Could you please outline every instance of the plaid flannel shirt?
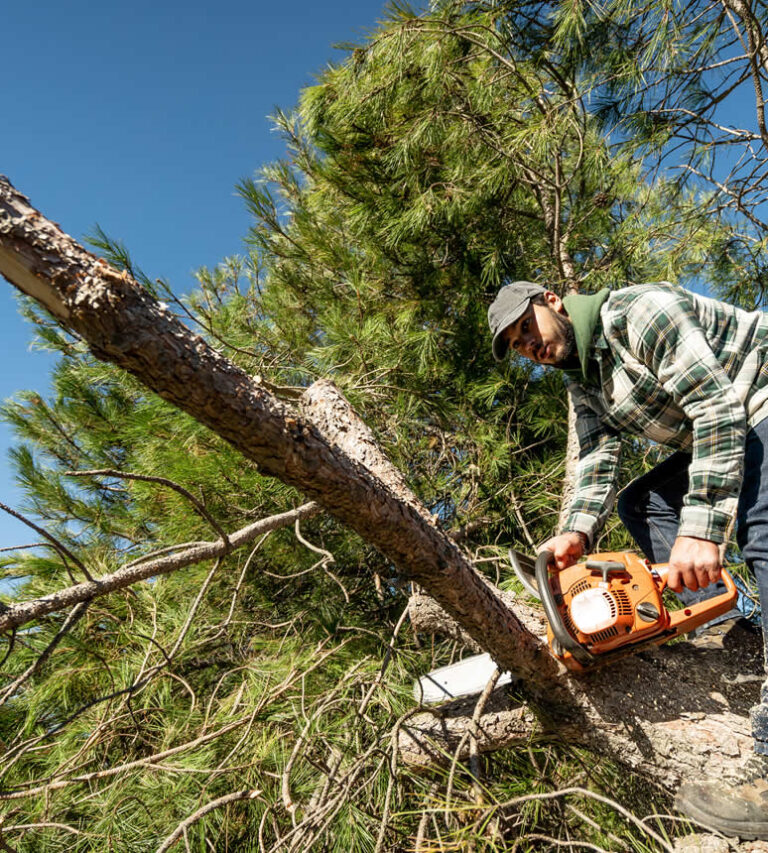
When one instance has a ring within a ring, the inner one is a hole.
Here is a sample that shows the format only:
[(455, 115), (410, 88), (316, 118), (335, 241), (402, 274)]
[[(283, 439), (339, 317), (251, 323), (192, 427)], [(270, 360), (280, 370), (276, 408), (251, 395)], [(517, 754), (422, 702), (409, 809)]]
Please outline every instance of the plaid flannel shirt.
[(600, 388), (567, 379), (568, 390), (574, 405), (580, 452), (574, 494), (562, 529), (583, 532), (591, 543), (614, 505), (622, 434), (627, 433), (690, 452), (689, 487), (681, 513), (679, 534), (723, 543), (735, 513), (742, 480), (742, 463), (746, 430), (768, 415), (768, 317), (761, 312), (747, 312), (667, 283), (634, 286), (612, 292), (602, 307), (590, 350), (600, 370)]

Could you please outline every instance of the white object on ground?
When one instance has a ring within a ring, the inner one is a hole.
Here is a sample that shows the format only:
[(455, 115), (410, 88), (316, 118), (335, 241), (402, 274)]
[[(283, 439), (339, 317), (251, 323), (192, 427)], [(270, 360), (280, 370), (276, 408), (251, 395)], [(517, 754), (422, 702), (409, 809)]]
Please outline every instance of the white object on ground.
[[(421, 704), (437, 703), (464, 696), (479, 694), (484, 689), (497, 667), (489, 654), (485, 653), (466, 658), (453, 664), (436, 669), (422, 676), (414, 682), (414, 699)], [(512, 677), (509, 671), (501, 674), (497, 684), (497, 688), (512, 682)]]

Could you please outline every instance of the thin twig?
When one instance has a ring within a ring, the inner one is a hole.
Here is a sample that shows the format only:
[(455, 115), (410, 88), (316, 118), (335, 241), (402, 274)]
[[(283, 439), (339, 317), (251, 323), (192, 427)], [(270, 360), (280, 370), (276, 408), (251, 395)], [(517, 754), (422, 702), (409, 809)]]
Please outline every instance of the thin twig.
[(14, 546), (9, 546), (0, 548), (0, 553), (5, 553), (5, 552), (37, 548), (46, 546), (46, 543), (42, 542), (34, 543)]
[(295, 521), (295, 534), (300, 543), (313, 552), (322, 555), (327, 563), (334, 563), (335, 559), (332, 553), (309, 542), (302, 536), (300, 528), (300, 519), (297, 517)]
[(251, 551), (246, 560), (235, 587), (227, 616), (219, 628), (221, 632), (229, 626), (233, 617), (238, 595), (244, 581), (247, 572), (254, 558), (267, 538), (271, 534), (267, 531)]
[(178, 651), (189, 629), (199, 607), (214, 575), (221, 565), (222, 557), (218, 558), (206, 577), (191, 608), (190, 609), (184, 624), (172, 648), (168, 654), (168, 658), (172, 659)]
[(261, 791), (257, 789), (251, 789), (231, 793), (218, 798), (206, 804), (184, 820), (164, 842), (157, 849), (156, 853), (165, 853), (173, 847), (185, 834), (187, 829), (207, 814), (214, 810), (235, 802), (243, 800), (255, 799), (261, 795)]
[(542, 800), (556, 799), (574, 794), (590, 798), (607, 805), (615, 810), (653, 839), (668, 853), (673, 853), (671, 846), (659, 835), (648, 827), (639, 819), (628, 810), (612, 799), (580, 787), (571, 787), (548, 793), (532, 794), (511, 799), (500, 804), (500, 808), (507, 808), (527, 802)]
[(84, 614), (88, 607), (90, 602), (81, 602), (72, 609), (59, 630), (45, 649), (27, 669), (4, 689), (0, 695), (0, 707), (7, 702), (26, 681), (36, 673), (68, 632)]
[(84, 471), (67, 471), (63, 473), (67, 476), (79, 477), (92, 476), (107, 476), (163, 485), (179, 493), (191, 503), (199, 515), (209, 523), (225, 543), (228, 542), (228, 535), (214, 518), (210, 514), (202, 503), (183, 486), (167, 478), (120, 471), (115, 469), (97, 469)]
[(10, 515), (16, 518), (44, 537), (51, 545), (62, 557), (69, 557), (72, 561), (83, 573), (89, 581), (94, 581), (88, 570), (82, 562), (62, 543), (55, 537), (44, 529), (13, 509), (0, 502), (0, 510), (4, 511)]
[(480, 781), (480, 770), (478, 740), (480, 733), (480, 720), (489, 699), (501, 675), (501, 670), (497, 667), (486, 685), (477, 702), (471, 720), (469, 730), (470, 739), (469, 746), (469, 754), (470, 772), (473, 778), (473, 793), (476, 804), (480, 805), (482, 801), (482, 791)]
[[(591, 818), (571, 803), (566, 803), (567, 809), (573, 813), (585, 823), (597, 831), (606, 835), (614, 844), (618, 845), (617, 851), (621, 849), (628, 850), (628, 845), (624, 841)], [(642, 819), (647, 821), (647, 818)]]
[(393, 630), (381, 667), (377, 676), (361, 702), (357, 712), (359, 716), (363, 716), (366, 711), (373, 694), (382, 681), (393, 655), (396, 639), (401, 628), (409, 614), (409, 608), (407, 604), (397, 622)]
[[(423, 848), (426, 832), (426, 828), (431, 812), (425, 809), (422, 814), (418, 825), (414, 848), (414, 853), (425, 853)], [(438, 788), (438, 783), (433, 783), (431, 786), (427, 795), (429, 797), (434, 797)]]
[(2, 827), (5, 832), (23, 830), (46, 828), (54, 828), (69, 832), (76, 835), (85, 836), (89, 834), (68, 825), (55, 822), (41, 822), (39, 823), (21, 824)]
[(576, 848), (581, 849), (595, 851), (595, 853), (610, 853), (612, 852), (588, 842), (582, 842), (570, 840), (564, 841), (539, 833), (528, 833), (520, 837), (519, 841), (523, 842), (531, 840), (536, 841), (543, 841), (558, 847), (567, 847), (572, 850)]

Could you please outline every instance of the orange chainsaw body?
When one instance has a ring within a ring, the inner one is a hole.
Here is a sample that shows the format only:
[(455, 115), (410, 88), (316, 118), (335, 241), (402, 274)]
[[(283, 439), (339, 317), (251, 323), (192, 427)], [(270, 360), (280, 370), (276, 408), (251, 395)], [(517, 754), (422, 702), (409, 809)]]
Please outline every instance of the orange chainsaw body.
[(730, 575), (724, 569), (721, 575), (726, 587), (725, 593), (678, 610), (667, 610), (662, 595), (666, 584), (667, 564), (652, 565), (646, 560), (630, 552), (610, 552), (591, 555), (587, 560), (561, 571), (549, 573), (549, 585), (562, 628), (585, 651), (586, 657), (577, 648), (573, 654), (558, 641), (549, 622), (548, 639), (553, 654), (572, 670), (583, 670), (636, 650), (630, 647), (664, 643), (728, 612), (737, 600), (737, 590)]

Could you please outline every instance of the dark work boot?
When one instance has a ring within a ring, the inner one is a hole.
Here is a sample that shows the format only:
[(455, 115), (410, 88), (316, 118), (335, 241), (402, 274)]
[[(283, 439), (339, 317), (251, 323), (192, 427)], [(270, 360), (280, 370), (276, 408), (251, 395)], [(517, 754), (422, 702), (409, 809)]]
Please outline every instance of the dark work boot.
[(748, 761), (739, 779), (732, 782), (721, 781), (713, 782), (687, 782), (682, 785), (675, 798), (675, 808), (704, 827), (717, 830), (726, 835), (751, 840), (768, 840), (768, 756), (754, 754)]

